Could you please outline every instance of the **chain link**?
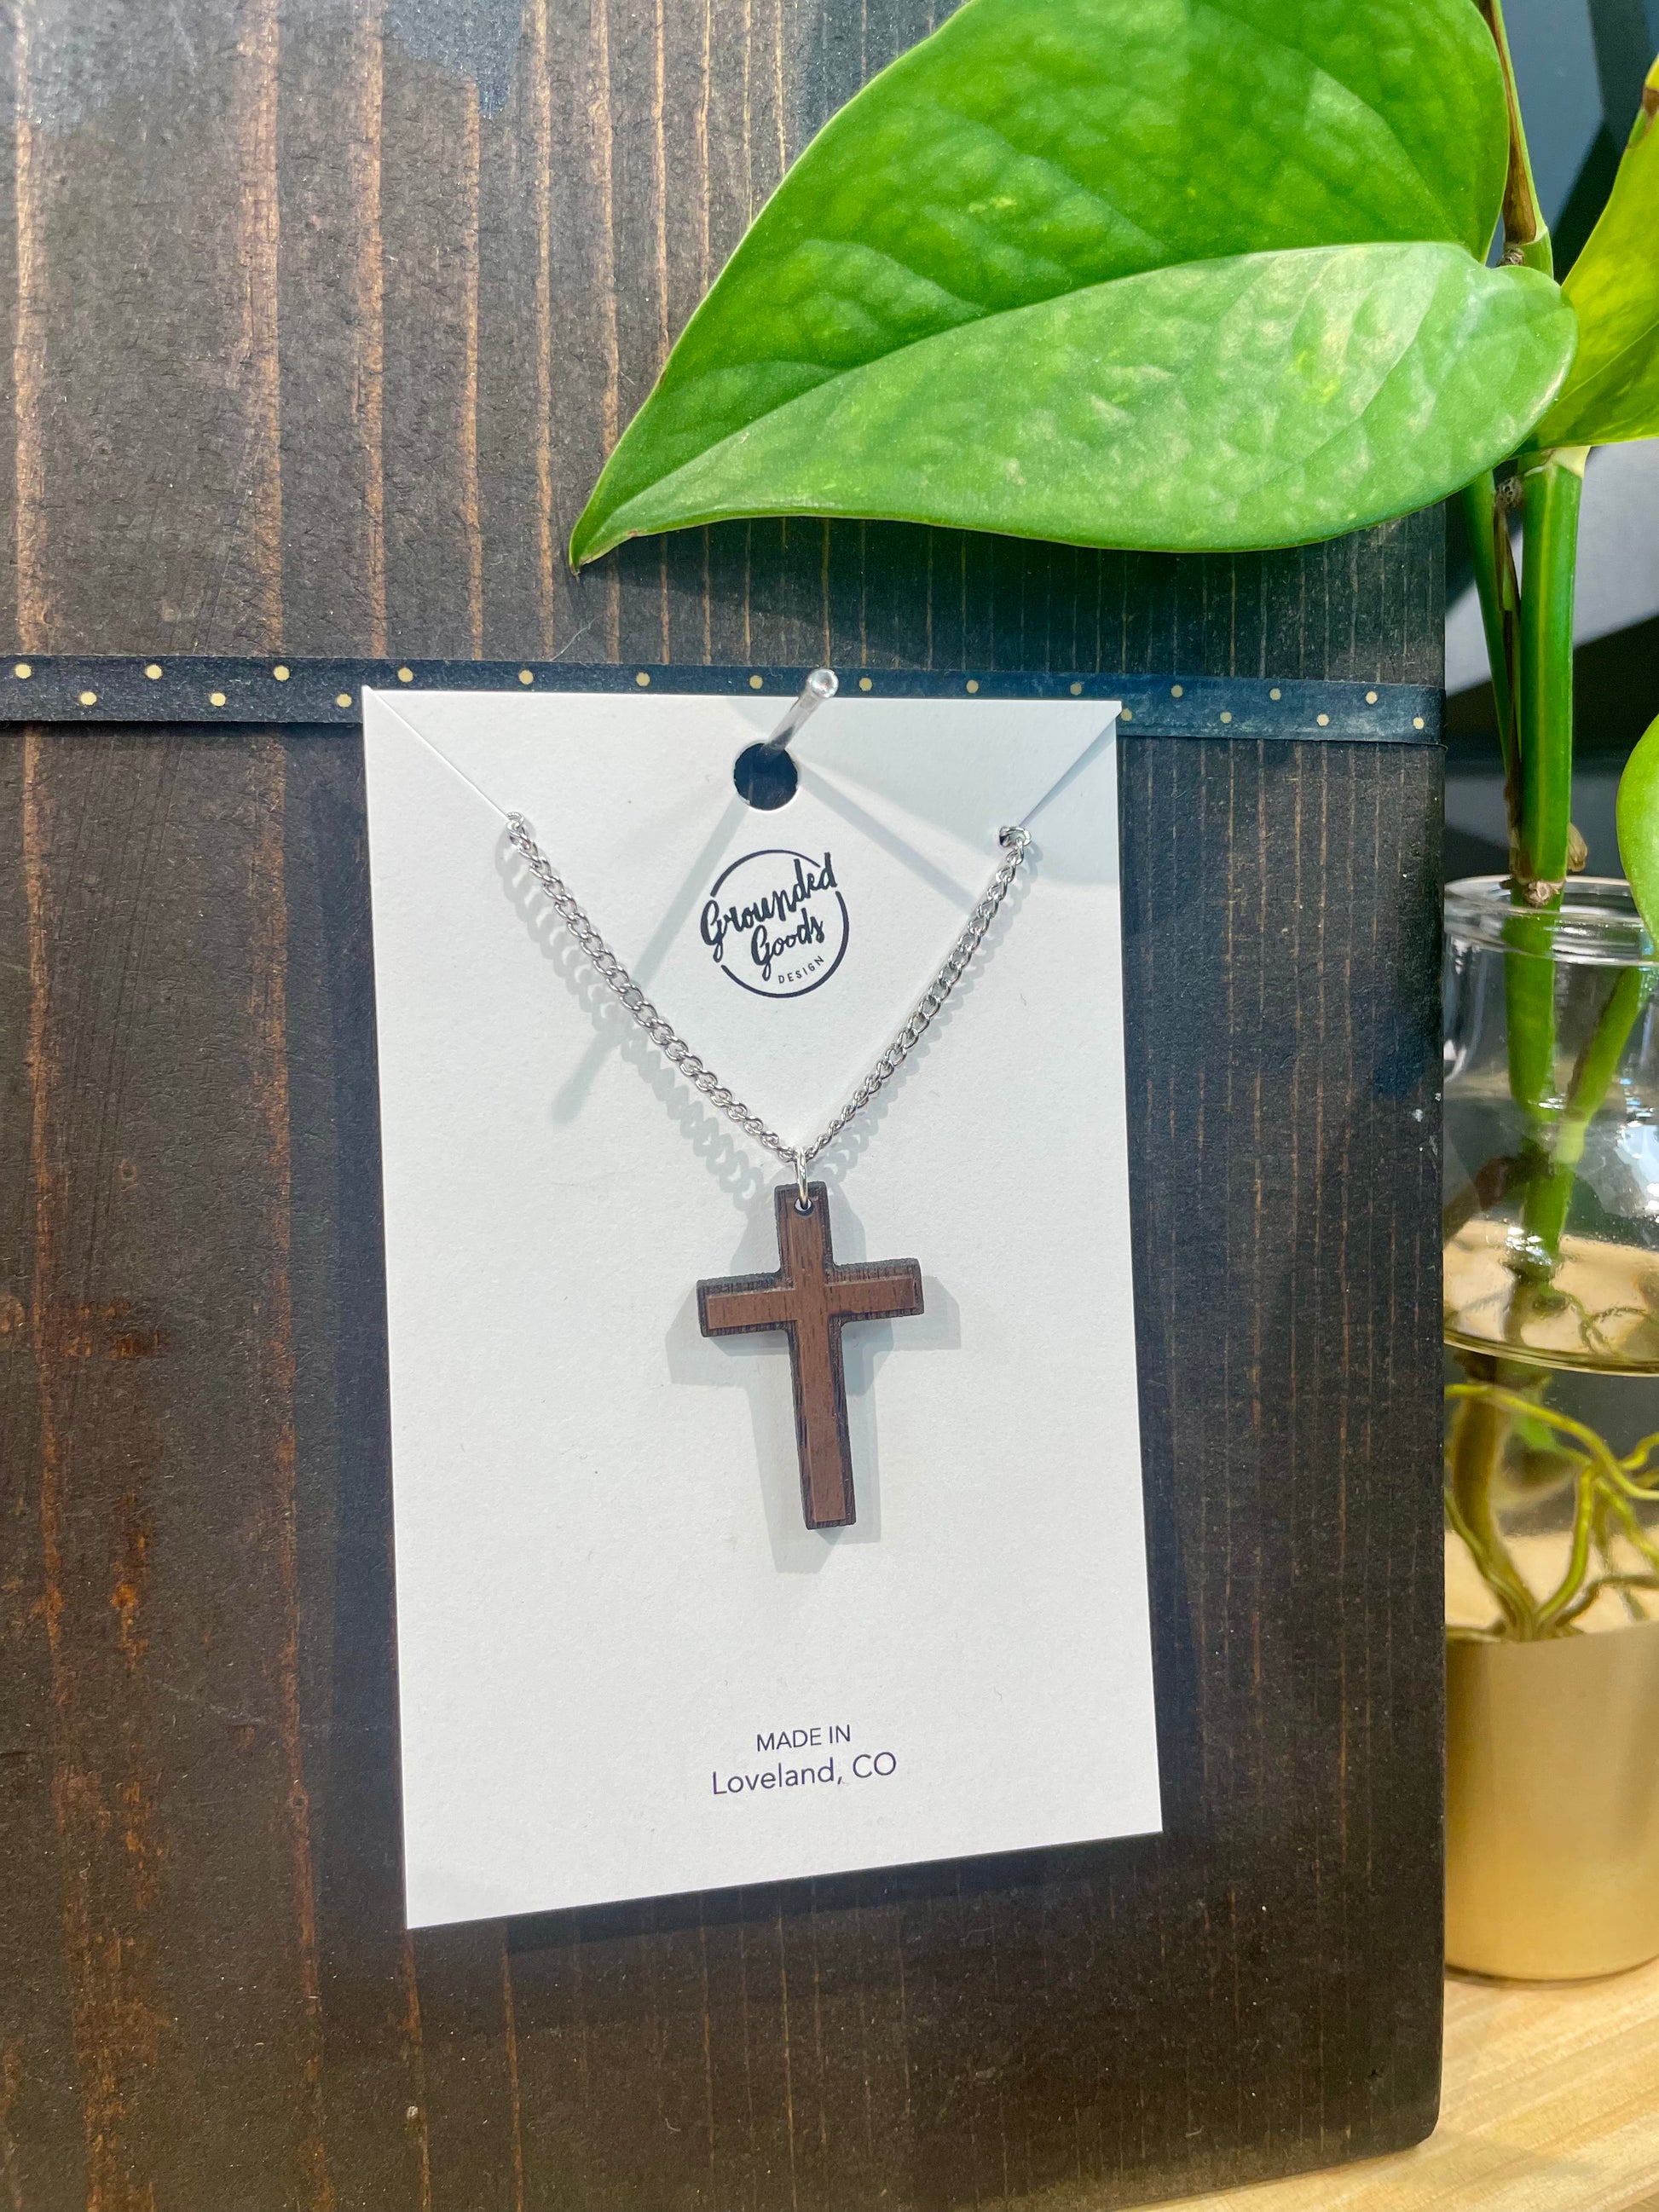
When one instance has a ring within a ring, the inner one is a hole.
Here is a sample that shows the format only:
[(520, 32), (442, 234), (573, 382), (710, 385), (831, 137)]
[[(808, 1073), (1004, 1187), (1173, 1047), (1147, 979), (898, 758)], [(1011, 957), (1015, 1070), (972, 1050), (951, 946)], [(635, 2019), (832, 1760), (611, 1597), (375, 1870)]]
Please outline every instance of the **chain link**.
[(845, 1105), (809, 1146), (791, 1146), (732, 1091), (689, 1046), (633, 978), (540, 849), (526, 817), (514, 812), (507, 817), (508, 836), (570, 934), (623, 1006), (671, 1064), (708, 1103), (767, 1149), (795, 1174), (804, 1198), (806, 1168), (879, 1093), (921, 1041), (971, 963), (1024, 861), (1031, 835), (1021, 825), (1005, 826), (1000, 833), (1002, 859), (952, 948), (899, 1031)]

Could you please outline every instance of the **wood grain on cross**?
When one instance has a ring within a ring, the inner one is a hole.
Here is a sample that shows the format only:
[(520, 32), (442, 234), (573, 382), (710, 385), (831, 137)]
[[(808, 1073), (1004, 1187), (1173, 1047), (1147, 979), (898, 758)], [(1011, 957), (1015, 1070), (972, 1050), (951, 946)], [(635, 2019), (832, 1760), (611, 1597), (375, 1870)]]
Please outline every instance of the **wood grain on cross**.
[(767, 1331), (782, 1332), (788, 1339), (804, 1513), (808, 1528), (840, 1527), (855, 1521), (855, 1504), (842, 1357), (842, 1332), (847, 1322), (919, 1315), (924, 1310), (920, 1268), (913, 1259), (838, 1267), (835, 1261), (825, 1184), (811, 1182), (805, 1207), (793, 1182), (778, 1187), (775, 1197), (781, 1267), (775, 1273), (702, 1281), (696, 1289), (702, 1334), (712, 1337)]

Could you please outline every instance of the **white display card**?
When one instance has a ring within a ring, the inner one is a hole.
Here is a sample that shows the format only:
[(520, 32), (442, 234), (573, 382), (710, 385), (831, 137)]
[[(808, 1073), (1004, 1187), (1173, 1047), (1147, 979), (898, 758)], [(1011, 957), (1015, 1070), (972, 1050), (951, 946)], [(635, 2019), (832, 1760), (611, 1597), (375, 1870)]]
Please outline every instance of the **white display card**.
[[(1115, 710), (1101, 702), (836, 698), (796, 739), (801, 786), (781, 810), (754, 810), (733, 789), (735, 757), (777, 724), (777, 697), (398, 693), (364, 696), (383, 1152), (408, 1918), (415, 1926), (1146, 1832), (1160, 1823), (1143, 1538), (1124, 1098)], [(789, 1141), (815, 1135), (854, 1090), (914, 1006), (993, 877), (1002, 823), (1030, 824), (1030, 858), (963, 983), (896, 1078), (811, 1170), (828, 1186), (837, 1262), (918, 1261), (925, 1312), (848, 1327), (843, 1346), (857, 1519), (836, 1530), (805, 1525), (786, 1339), (700, 1334), (698, 1279), (776, 1270), (775, 1160), (699, 1097), (631, 1023), (553, 913), (505, 834), (507, 811), (525, 812), (554, 867), (690, 1048)], [(776, 937), (757, 945), (752, 913), (770, 899)]]

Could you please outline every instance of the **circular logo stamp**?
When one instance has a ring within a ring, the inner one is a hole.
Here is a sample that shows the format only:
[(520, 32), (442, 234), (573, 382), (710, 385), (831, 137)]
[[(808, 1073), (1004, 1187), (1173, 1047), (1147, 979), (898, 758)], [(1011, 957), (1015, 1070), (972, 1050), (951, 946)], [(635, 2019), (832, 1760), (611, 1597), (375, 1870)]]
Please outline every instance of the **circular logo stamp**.
[(796, 998), (820, 987), (838, 968), (846, 949), (850, 922), (829, 851), (816, 858), (781, 848), (749, 854), (731, 865), (718, 878), (702, 908), (699, 929), (714, 962), (732, 981), (757, 994), (774, 998)]

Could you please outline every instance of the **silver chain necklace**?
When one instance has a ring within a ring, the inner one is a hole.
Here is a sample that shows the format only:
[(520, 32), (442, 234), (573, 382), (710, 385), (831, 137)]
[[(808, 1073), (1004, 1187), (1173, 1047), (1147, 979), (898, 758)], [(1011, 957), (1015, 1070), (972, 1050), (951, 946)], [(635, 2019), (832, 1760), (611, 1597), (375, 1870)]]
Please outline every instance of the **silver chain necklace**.
[(773, 1194), (780, 1264), (774, 1273), (700, 1280), (696, 1287), (700, 1330), (710, 1339), (781, 1332), (788, 1344), (803, 1516), (809, 1529), (842, 1528), (855, 1520), (856, 1510), (842, 1340), (848, 1323), (913, 1316), (924, 1311), (923, 1278), (915, 1259), (842, 1265), (835, 1258), (826, 1184), (807, 1182), (807, 1167), (887, 1084), (917, 1045), (969, 966), (1025, 860), (1030, 833), (1018, 825), (1000, 830), (1001, 857), (990, 882), (946, 957), (899, 1031), (845, 1105), (810, 1145), (792, 1146), (732, 1091), (690, 1048), (625, 968), (542, 852), (524, 815), (507, 816), (508, 836), (570, 933), (627, 1012), (696, 1092), (793, 1172)]
[(543, 852), (525, 815), (514, 812), (507, 817), (509, 837), (571, 934), (622, 1006), (666, 1059), (709, 1103), (794, 1171), (800, 1205), (807, 1204), (806, 1170), (892, 1078), (921, 1040), (967, 970), (1024, 861), (1031, 834), (1020, 825), (1004, 826), (999, 836), (1003, 856), (963, 931), (901, 1029), (843, 1107), (810, 1145), (792, 1146), (726, 1086), (684, 1040), (629, 974)]

